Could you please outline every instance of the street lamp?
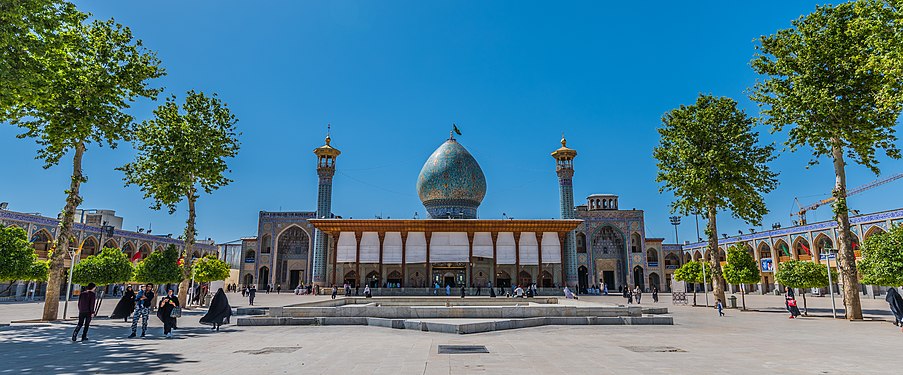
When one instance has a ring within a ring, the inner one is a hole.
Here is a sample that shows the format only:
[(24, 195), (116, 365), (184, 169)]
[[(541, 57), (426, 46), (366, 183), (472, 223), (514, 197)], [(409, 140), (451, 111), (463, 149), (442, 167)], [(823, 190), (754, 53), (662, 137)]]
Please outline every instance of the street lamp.
[(674, 227), (675, 233), (675, 243), (679, 244), (680, 243), (678, 237), (678, 227), (681, 222), (681, 217), (679, 216), (671, 216), (670, 218), (669, 216), (670, 222)]

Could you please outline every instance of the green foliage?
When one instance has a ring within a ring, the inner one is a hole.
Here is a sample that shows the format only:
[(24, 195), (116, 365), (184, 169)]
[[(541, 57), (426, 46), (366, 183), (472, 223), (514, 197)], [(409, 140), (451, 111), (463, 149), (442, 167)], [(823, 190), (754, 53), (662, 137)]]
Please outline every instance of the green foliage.
[(888, 233), (878, 233), (868, 237), (862, 247), (861, 252), (862, 257), (857, 264), (863, 283), (872, 285), (897, 286), (903, 285), (903, 226), (898, 225), (891, 228)]
[(665, 114), (662, 120), (663, 126), (658, 131), (661, 136), (660, 144), (654, 150), (658, 168), (657, 182), (665, 182), (660, 191), (671, 191), (676, 198), (671, 204), (672, 211), (685, 215), (708, 211), (708, 209), (729, 209), (733, 216), (754, 224), (759, 224), (768, 210), (761, 195), (773, 190), (777, 186), (776, 174), (771, 171), (767, 163), (774, 159), (774, 146), (758, 146), (758, 133), (753, 131), (754, 122), (737, 105), (733, 99), (722, 97), (718, 98), (701, 94), (694, 105), (682, 106)]
[(86, 257), (79, 262), (73, 269), (72, 279), (74, 283), (81, 284), (86, 284), (92, 282), (98, 285), (105, 285), (123, 283), (131, 280), (133, 275), (133, 267), (127, 255), (122, 253), (120, 249), (112, 248), (103, 248), (99, 254)]
[(40, 147), (38, 157), (44, 161), (46, 167), (57, 164), (62, 156), (78, 147), (94, 142), (115, 147), (118, 141), (129, 138), (134, 117), (123, 111), (130, 107), (129, 103), (139, 97), (154, 98), (162, 90), (148, 87), (148, 81), (164, 74), (154, 53), (144, 50), (141, 40), (134, 40), (129, 28), (108, 20), (75, 25), (66, 31), (72, 34), (61, 47), (64, 51), (54, 56), (53, 69), (42, 81), (42, 100), (25, 100), (13, 103), (4, 117), (12, 124), (23, 128), (25, 132), (18, 137), (35, 138)]
[(207, 282), (224, 280), (230, 276), (230, 266), (225, 262), (212, 255), (208, 255), (196, 260), (195, 260), (192, 266), (192, 276), (195, 281), (202, 282)]
[(141, 282), (158, 284), (173, 283), (177, 283), (183, 280), (182, 268), (179, 264), (179, 251), (174, 245), (170, 245), (164, 251), (154, 251), (136, 265), (134, 275), (134, 281)]
[(0, 280), (30, 280), (43, 281), (47, 279), (48, 275), (48, 266), (46, 261), (39, 261), (30, 242), (28, 240), (27, 233), (24, 229), (17, 227), (9, 226), (7, 227), (0, 227)]
[(0, 83), (0, 114), (21, 103), (34, 103), (44, 99), (48, 93), (46, 89), (57, 64), (62, 63), (63, 59), (60, 55), (66, 51), (65, 47), (77, 33), (73, 33), (87, 16), (77, 11), (74, 5), (66, 1), (54, 0), (16, 0), (0, 2)]
[(723, 267), (723, 272), (725, 280), (731, 284), (749, 284), (758, 283), (760, 279), (759, 267), (755, 260), (745, 247), (739, 244), (734, 244), (728, 248), (726, 256), (726, 263)]
[(903, 37), (899, 30), (903, 14), (894, 1), (859, 0), (841, 4), (818, 6), (815, 11), (792, 22), (793, 27), (759, 39), (758, 54), (752, 62), (753, 69), (768, 78), (756, 84), (752, 97), (762, 107), (766, 122), (777, 132), (791, 125), (787, 144), (792, 151), (804, 146), (812, 147), (815, 158), (832, 154), (832, 147), (841, 146), (848, 157), (878, 173), (876, 151), (882, 148), (889, 157), (900, 158), (900, 153), (894, 144), (896, 138), (894, 129), (903, 107)]
[[(775, 281), (782, 285), (793, 288), (815, 288), (828, 286), (828, 281), (827, 266), (823, 264), (819, 264), (809, 261), (790, 260), (790, 261), (779, 263), (777, 271), (775, 274)], [(837, 276), (836, 271), (832, 270), (832, 280), (837, 280)]]
[(701, 261), (692, 261), (686, 263), (675, 271), (674, 276), (676, 280), (692, 283), (703, 283), (705, 280), (703, 272), (703, 267), (705, 267), (705, 277), (711, 277), (711, 267), (708, 263)]
[(239, 148), (236, 131), (234, 126), (237, 121), (228, 108), (216, 95), (207, 96), (202, 92), (189, 91), (181, 108), (176, 102), (175, 96), (168, 98), (164, 104), (154, 110), (154, 118), (143, 122), (135, 131), (135, 146), (138, 151), (136, 160), (120, 168), (125, 174), (126, 185), (137, 184), (146, 196), (154, 201), (152, 208), (157, 209), (166, 206), (172, 214), (178, 203), (187, 198), (196, 198), (195, 192), (199, 187), (208, 193), (232, 182), (223, 175), (228, 169), (225, 159), (235, 157)]

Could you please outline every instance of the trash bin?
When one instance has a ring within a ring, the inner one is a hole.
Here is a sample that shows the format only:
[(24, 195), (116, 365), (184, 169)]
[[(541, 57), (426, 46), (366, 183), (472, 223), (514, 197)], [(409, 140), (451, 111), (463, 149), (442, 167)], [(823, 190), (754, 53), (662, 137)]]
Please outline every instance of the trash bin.
[(727, 298), (729, 303), (729, 308), (736, 309), (737, 307), (737, 298), (735, 295), (731, 295), (731, 296)]
[[(209, 294), (210, 293), (206, 294), (204, 300), (204, 304), (205, 306), (209, 306), (213, 297), (211, 296), (213, 295)], [(734, 304), (735, 306), (735, 303)]]

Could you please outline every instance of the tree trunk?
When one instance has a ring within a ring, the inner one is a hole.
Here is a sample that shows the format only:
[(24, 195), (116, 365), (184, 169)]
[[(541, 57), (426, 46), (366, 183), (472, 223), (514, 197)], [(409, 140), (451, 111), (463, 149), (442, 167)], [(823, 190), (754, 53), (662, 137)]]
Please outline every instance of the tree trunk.
[(188, 206), (189, 212), (184, 235), (185, 241), (183, 256), (183, 279), (179, 286), (179, 296), (184, 296), (180, 301), (183, 307), (188, 306), (188, 293), (189, 283), (191, 276), (191, 259), (192, 249), (195, 242), (195, 219), (196, 217), (195, 204), (197, 197), (195, 193), (195, 189), (192, 187), (189, 192), (188, 199)]
[(697, 297), (696, 286), (694, 283), (693, 290), (693, 306), (697, 306)]
[(804, 305), (804, 315), (807, 316), (808, 316), (808, 310), (806, 298), (805, 294), (805, 290), (804, 288), (800, 288), (800, 293), (803, 299)]
[(64, 276), (64, 254), (68, 254), (69, 244), (76, 210), (83, 200), (79, 195), (80, 184), (85, 181), (82, 171), (82, 161), (85, 148), (83, 142), (75, 146), (75, 153), (73, 159), (73, 170), (70, 183), (70, 187), (67, 191), (66, 204), (62, 214), (55, 244), (49, 257), (49, 274), (42, 318), (45, 321), (57, 320), (60, 298), (60, 289)]
[(846, 188), (845, 165), (842, 146), (839, 139), (834, 138), (832, 142), (832, 153), (836, 179), (833, 194), (836, 200), (833, 206), (839, 239), (838, 266), (843, 285), (843, 300), (847, 320), (863, 320), (862, 312), (859, 294), (859, 281), (854, 251), (852, 247), (852, 238), (850, 228), (848, 209), (846, 201)]
[(740, 285), (741, 294), (742, 310), (746, 311), (745, 298), (745, 289), (743, 284)]
[(722, 304), (726, 303), (725, 294), (723, 286), (724, 283), (720, 264), (718, 260), (718, 237), (716, 221), (716, 209), (713, 205), (708, 208), (708, 222), (707, 226), (708, 238), (709, 259), (711, 271), (711, 276), (713, 291), (713, 295), (716, 300), (720, 300)]

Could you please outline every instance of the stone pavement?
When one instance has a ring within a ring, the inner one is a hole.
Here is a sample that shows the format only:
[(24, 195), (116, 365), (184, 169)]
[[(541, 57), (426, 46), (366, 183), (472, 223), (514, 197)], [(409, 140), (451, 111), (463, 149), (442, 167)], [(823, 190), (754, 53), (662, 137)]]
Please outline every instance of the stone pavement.
[[(887, 321), (852, 322), (813, 317), (790, 320), (779, 310), (780, 296), (750, 296), (746, 303), (764, 312), (728, 310), (722, 319), (712, 309), (666, 305), (673, 311), (675, 326), (551, 326), (459, 336), (437, 333), (369, 327), (302, 326), (298, 327), (227, 327), (218, 334), (197, 323), (202, 311), (192, 311), (181, 319), (173, 341), (161, 338), (161, 323), (152, 316), (150, 338), (127, 340), (128, 324), (100, 319), (90, 333), (93, 342), (73, 343), (67, 340), (74, 324), (15, 324), (0, 329), (0, 374), (144, 374), (167, 372), (210, 374), (515, 374), (773, 374), (899, 374), (903, 364), (899, 354), (903, 333)], [(489, 354), (437, 354), (439, 344), (486, 345)], [(259, 298), (260, 305), (284, 305), (322, 297), (271, 295)], [(40, 313), (40, 303), (9, 309), (10, 304), (1, 304), (0, 315), (7, 316), (14, 311)], [(617, 304), (623, 299), (611, 297), (581, 297), (580, 304), (598, 300)], [(882, 300), (863, 300), (867, 310), (887, 309)], [(825, 298), (810, 298), (808, 304), (822, 308)], [(242, 305), (240, 295), (228, 294), (233, 305)]]

